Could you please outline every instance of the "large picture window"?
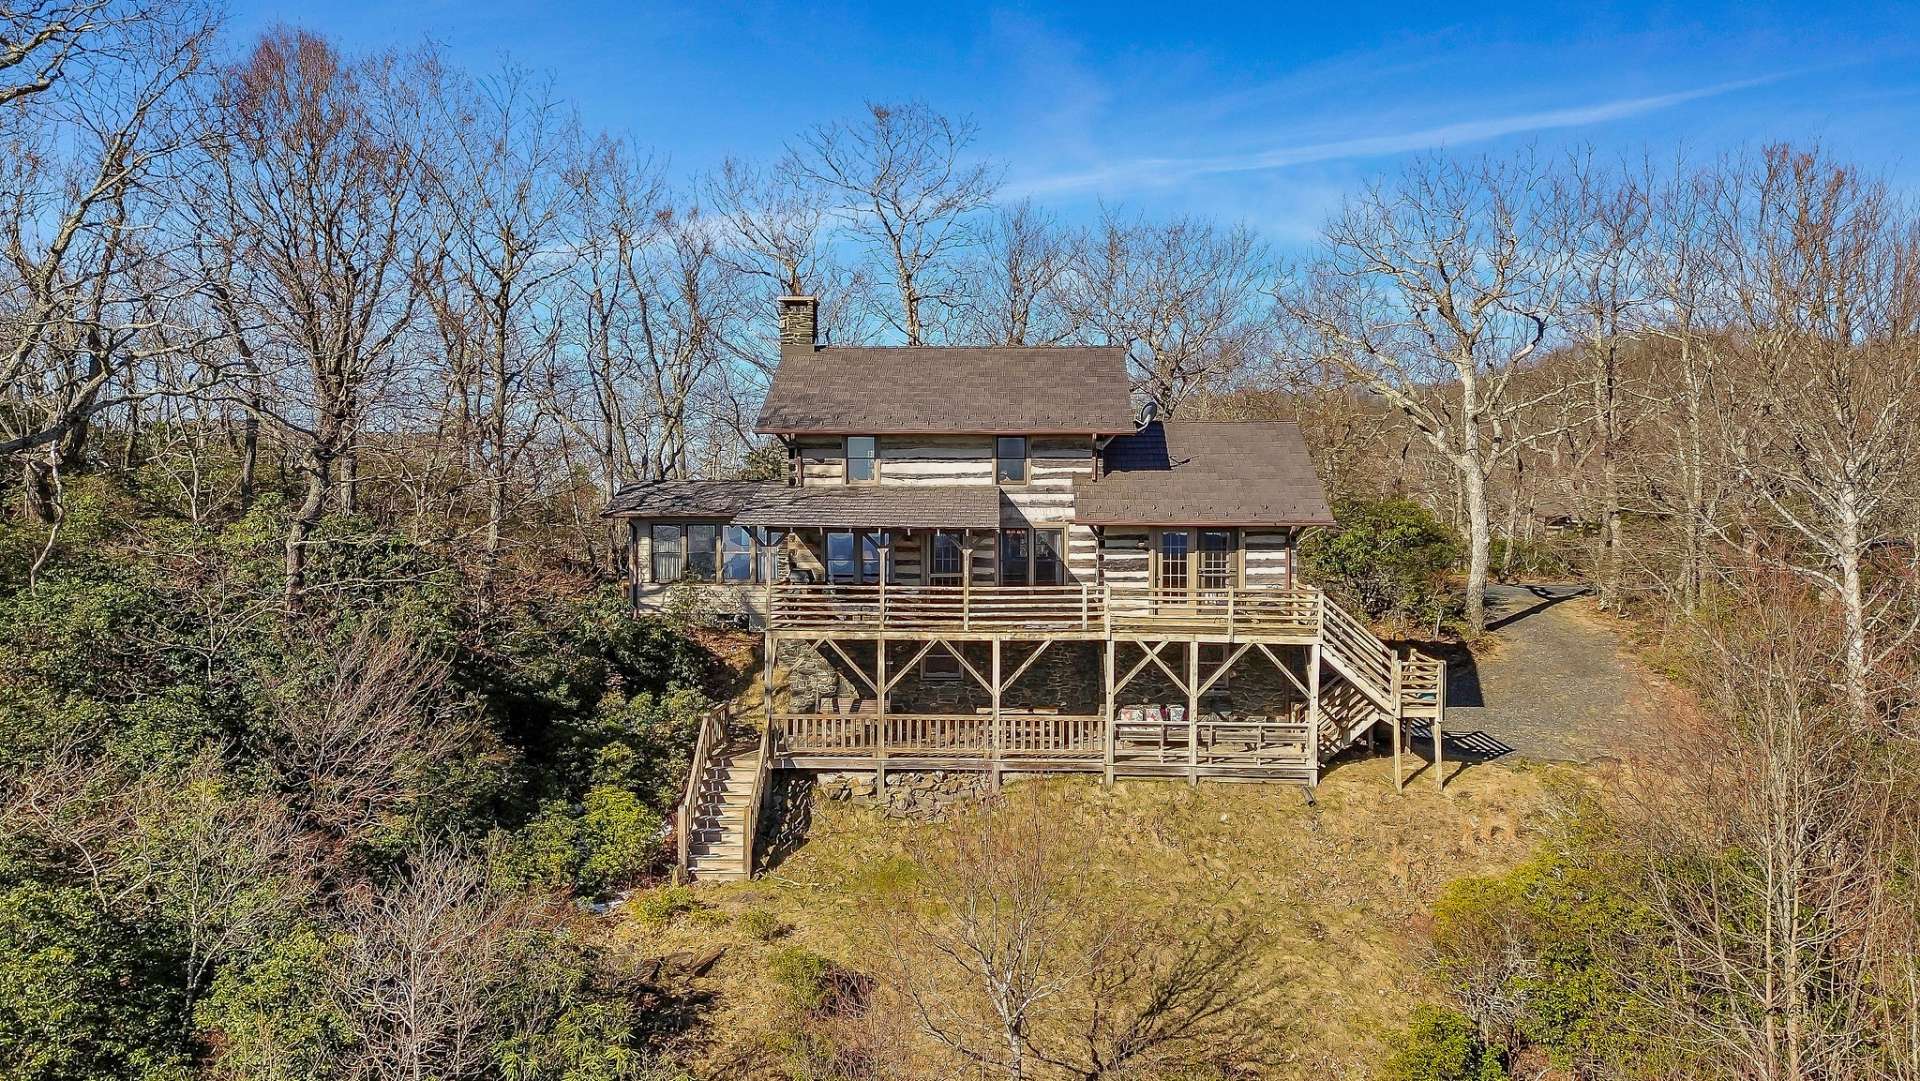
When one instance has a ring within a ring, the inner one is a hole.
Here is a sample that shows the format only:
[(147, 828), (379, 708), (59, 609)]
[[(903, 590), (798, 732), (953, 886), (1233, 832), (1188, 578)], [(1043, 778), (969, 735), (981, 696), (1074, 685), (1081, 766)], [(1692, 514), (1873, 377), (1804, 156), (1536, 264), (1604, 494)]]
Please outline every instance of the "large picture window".
[(740, 584), (775, 581), (778, 576), (778, 547), (785, 534), (778, 530), (758, 531), (745, 526), (710, 523), (655, 523), (650, 528), (652, 582), (666, 584), (686, 578)]
[(873, 436), (848, 436), (845, 440), (845, 478), (847, 483), (874, 483), (878, 477), (877, 454), (877, 438)]
[(1028, 483), (1028, 439), (1023, 436), (1004, 436), (996, 438), (996, 483), (1017, 485)]
[(889, 535), (884, 532), (861, 533), (861, 581), (871, 584), (880, 582), (888, 570), (886, 565), (890, 547)]

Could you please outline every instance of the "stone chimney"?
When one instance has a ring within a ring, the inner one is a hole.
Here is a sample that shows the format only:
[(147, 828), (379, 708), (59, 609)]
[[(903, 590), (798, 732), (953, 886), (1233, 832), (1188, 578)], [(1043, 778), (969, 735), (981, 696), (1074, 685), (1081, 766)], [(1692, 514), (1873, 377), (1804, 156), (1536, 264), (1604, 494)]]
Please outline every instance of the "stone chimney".
[(782, 296), (778, 299), (779, 311), (779, 342), (782, 352), (793, 350), (812, 350), (818, 348), (818, 298), (813, 296)]

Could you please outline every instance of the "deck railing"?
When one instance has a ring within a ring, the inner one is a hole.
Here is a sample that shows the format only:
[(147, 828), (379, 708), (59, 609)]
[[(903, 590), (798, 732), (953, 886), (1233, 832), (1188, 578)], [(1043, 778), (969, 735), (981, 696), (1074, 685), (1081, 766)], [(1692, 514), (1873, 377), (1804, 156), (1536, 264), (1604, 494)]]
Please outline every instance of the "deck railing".
[(879, 716), (872, 713), (786, 713), (773, 716), (772, 754), (782, 760), (880, 760), (951, 763), (960, 768), (994, 763), (1016, 770), (1024, 765), (1090, 767), (1105, 763), (1126, 767), (1244, 766), (1273, 769), (1311, 766), (1314, 754), (1310, 727), (1304, 716), (1262, 717), (1225, 717), (1205, 714), (1190, 725), (1177, 706), (1171, 710), (1128, 708), (1116, 718), (1111, 742), (1103, 716), (1004, 711), (997, 726), (989, 714), (923, 714)]
[(1174, 590), (1083, 585), (1041, 586), (924, 586), (779, 583), (769, 587), (768, 616), (775, 630), (818, 630), (881, 629), (904, 631), (1083, 633), (1091, 635), (1148, 632), (1309, 637), (1319, 629), (1322, 594), (1310, 588), (1235, 588), (1193, 592)]

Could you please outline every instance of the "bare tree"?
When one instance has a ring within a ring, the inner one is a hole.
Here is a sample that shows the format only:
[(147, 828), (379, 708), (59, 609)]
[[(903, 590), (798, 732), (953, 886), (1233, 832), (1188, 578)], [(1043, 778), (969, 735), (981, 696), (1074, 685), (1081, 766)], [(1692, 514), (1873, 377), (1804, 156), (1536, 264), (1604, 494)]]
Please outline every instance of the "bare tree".
[[(189, 369), (185, 385), (149, 386), (135, 376), (137, 366), (190, 337), (155, 334), (169, 325), (184, 331), (198, 318), (189, 301), (196, 289), (168, 260), (171, 233), (151, 225), (168, 214), (168, 167), (197, 134), (180, 114), (215, 28), (208, 12), (193, 4), (166, 10), (95, 4), (10, 9), (5, 22), (50, 18), (53, 22), (20, 40), (0, 41), (0, 57), (25, 49), (16, 63), (42, 63), (31, 85), (49, 86), (13, 95), (0, 163), (0, 455), (21, 461), (27, 511), (42, 520), (53, 520), (59, 472), (80, 463), (93, 417), (155, 394), (182, 392), (203, 384), (204, 371)], [(84, 67), (86, 79), (57, 79), (75, 62)]]
[(299, 443), (304, 492), (292, 514), (285, 545), (285, 599), (293, 609), (303, 604), (309, 540), (335, 490), (336, 468), (349, 460), (367, 409), (393, 373), (398, 345), (418, 313), (418, 270), (428, 228), (421, 132), (427, 100), (442, 81), (434, 55), (386, 53), (351, 59), (311, 33), (281, 30), (263, 36), (244, 60), (225, 71), (218, 107), (226, 135), (217, 149), (202, 196), (222, 226), (222, 248), (232, 252), (236, 273), (228, 299), (245, 306), (244, 319), (278, 361), (273, 401), (257, 407)]
[(430, 266), (427, 299), (443, 346), (449, 390), (457, 400), (456, 434), (483, 479), (485, 494), (481, 589), (490, 592), (529, 452), (547, 424), (537, 378), (548, 369), (560, 343), (561, 287), (572, 265), (560, 250), (578, 228), (578, 188), (566, 182), (580, 136), (551, 93), (551, 86), (511, 66), (494, 77), (454, 88), (439, 98), (446, 162), (430, 172), (431, 188), (445, 218), (444, 249)]
[(447, 694), (447, 665), (406, 634), (365, 625), (337, 648), (323, 648), (322, 639), (314, 642), (315, 663), (282, 682), (261, 753), (272, 764), (296, 814), (307, 827), (346, 847), (365, 844), (400, 817), (431, 811), (453, 783), (445, 767), (478, 737), (471, 720)]
[(1223, 229), (1204, 219), (1180, 217), (1163, 222), (1121, 218), (1109, 209), (1096, 230), (1081, 238), (1065, 288), (1067, 305), (1084, 341), (1126, 347), (1136, 394), (1157, 404), (1163, 415), (1174, 415), (1193, 395), (1218, 388), (1226, 377), (1251, 361), (1265, 358), (1269, 327), (1258, 315), (1254, 303), (1267, 283), (1269, 269), (1265, 247), (1244, 226)]
[(1565, 243), (1573, 260), (1563, 298), (1563, 320), (1584, 355), (1588, 388), (1590, 455), (1596, 462), (1601, 553), (1596, 574), (1600, 607), (1612, 609), (1620, 605), (1624, 554), (1622, 476), (1625, 435), (1645, 395), (1625, 382), (1630, 377), (1621, 355), (1653, 301), (1653, 285), (1641, 262), (1649, 246), (1652, 209), (1648, 186), (1621, 170), (1598, 165), (1590, 153), (1577, 158), (1569, 170), (1567, 204), (1572, 214)]
[(511, 975), (516, 940), (529, 926), (524, 906), (495, 892), (488, 884), (485, 865), (447, 842), (425, 844), (412, 855), (401, 878), (386, 889), (366, 892), (352, 899), (343, 914), (344, 954), (331, 974), (331, 996), (340, 1006), (351, 1037), (344, 1067), (349, 1078), (376, 1080), (481, 1077), (491, 1058), (502, 992)]
[(1543, 433), (1522, 429), (1536, 407), (1565, 392), (1552, 381), (1527, 389), (1520, 377), (1547, 338), (1565, 281), (1566, 249), (1554, 242), (1558, 215), (1546, 174), (1529, 159), (1464, 163), (1429, 158), (1409, 168), (1392, 188), (1375, 187), (1350, 202), (1328, 228), (1321, 254), (1277, 295), (1294, 355), (1310, 363), (1337, 365), (1405, 415), (1431, 449), (1449, 463), (1460, 488), (1470, 545), (1466, 619), (1474, 633), (1484, 628), (1491, 531), (1488, 481), (1497, 464)]
[(1914, 636), (1917, 616), (1897, 600), (1917, 567), (1876, 572), (1868, 564), (1877, 552), (1896, 562), (1920, 558), (1920, 476), (1914, 465), (1920, 446), (1920, 225), (1883, 185), (1813, 153), (1775, 146), (1723, 186), (1712, 220), (1717, 273), (1724, 284), (1730, 331), (1719, 339), (1741, 368), (1722, 432), (1738, 471), (1774, 523), (1794, 540), (1774, 558), (1833, 594), (1845, 612), (1844, 677), (1855, 720), (1864, 721), (1872, 714), (1876, 668)]
[(957, 326), (957, 336), (973, 343), (1018, 346), (1052, 346), (1069, 340), (1077, 328), (1063, 297), (1072, 262), (1072, 243), (1055, 219), (1026, 200), (1012, 206), (997, 208), (982, 230), (981, 240), (968, 271), (968, 296)]
[(1260, 964), (1256, 924), (1239, 912), (1220, 912), (1212, 920), (1107, 911), (1084, 889), (1092, 874), (1084, 846), (1073, 846), (1059, 829), (1043, 796), (1017, 792), (926, 841), (916, 854), (926, 873), (929, 903), (904, 914), (895, 935), (889, 985), (908, 1005), (922, 1032), (977, 1069), (1010, 1079), (1056, 1077), (1086, 1080), (1208, 1072), (1232, 1075), (1266, 1062), (1274, 1047), (1274, 1030), (1263, 1009), (1276, 985)]
[(878, 271), (893, 284), (897, 305), (879, 305), (880, 316), (914, 346), (930, 344), (939, 321), (959, 305), (963, 290), (957, 278), (959, 252), (972, 244), (971, 215), (988, 206), (998, 185), (998, 175), (990, 165), (965, 160), (977, 130), (971, 121), (944, 116), (918, 101), (899, 104), (868, 103), (861, 121), (817, 125), (790, 148), (781, 168), (790, 175), (819, 185), (837, 198), (843, 227), (866, 248)]

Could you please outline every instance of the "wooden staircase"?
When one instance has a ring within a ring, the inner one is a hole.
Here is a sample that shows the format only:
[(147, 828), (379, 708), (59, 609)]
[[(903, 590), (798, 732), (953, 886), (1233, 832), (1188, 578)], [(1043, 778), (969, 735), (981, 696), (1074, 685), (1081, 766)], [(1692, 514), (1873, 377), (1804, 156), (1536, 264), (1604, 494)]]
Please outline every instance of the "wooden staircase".
[(1357, 742), (1376, 724), (1415, 717), (1435, 719), (1444, 708), (1445, 662), (1413, 651), (1403, 658), (1322, 592), (1321, 597), (1321, 660), (1340, 680), (1334, 687), (1323, 687), (1320, 753), (1323, 759)]
[(769, 733), (763, 725), (756, 729), (730, 725), (722, 714), (714, 713), (704, 719), (694, 753), (686, 793), (677, 820), (679, 866), (695, 881), (721, 881), (751, 878), (759, 807), (764, 796), (771, 758), (768, 745)]

